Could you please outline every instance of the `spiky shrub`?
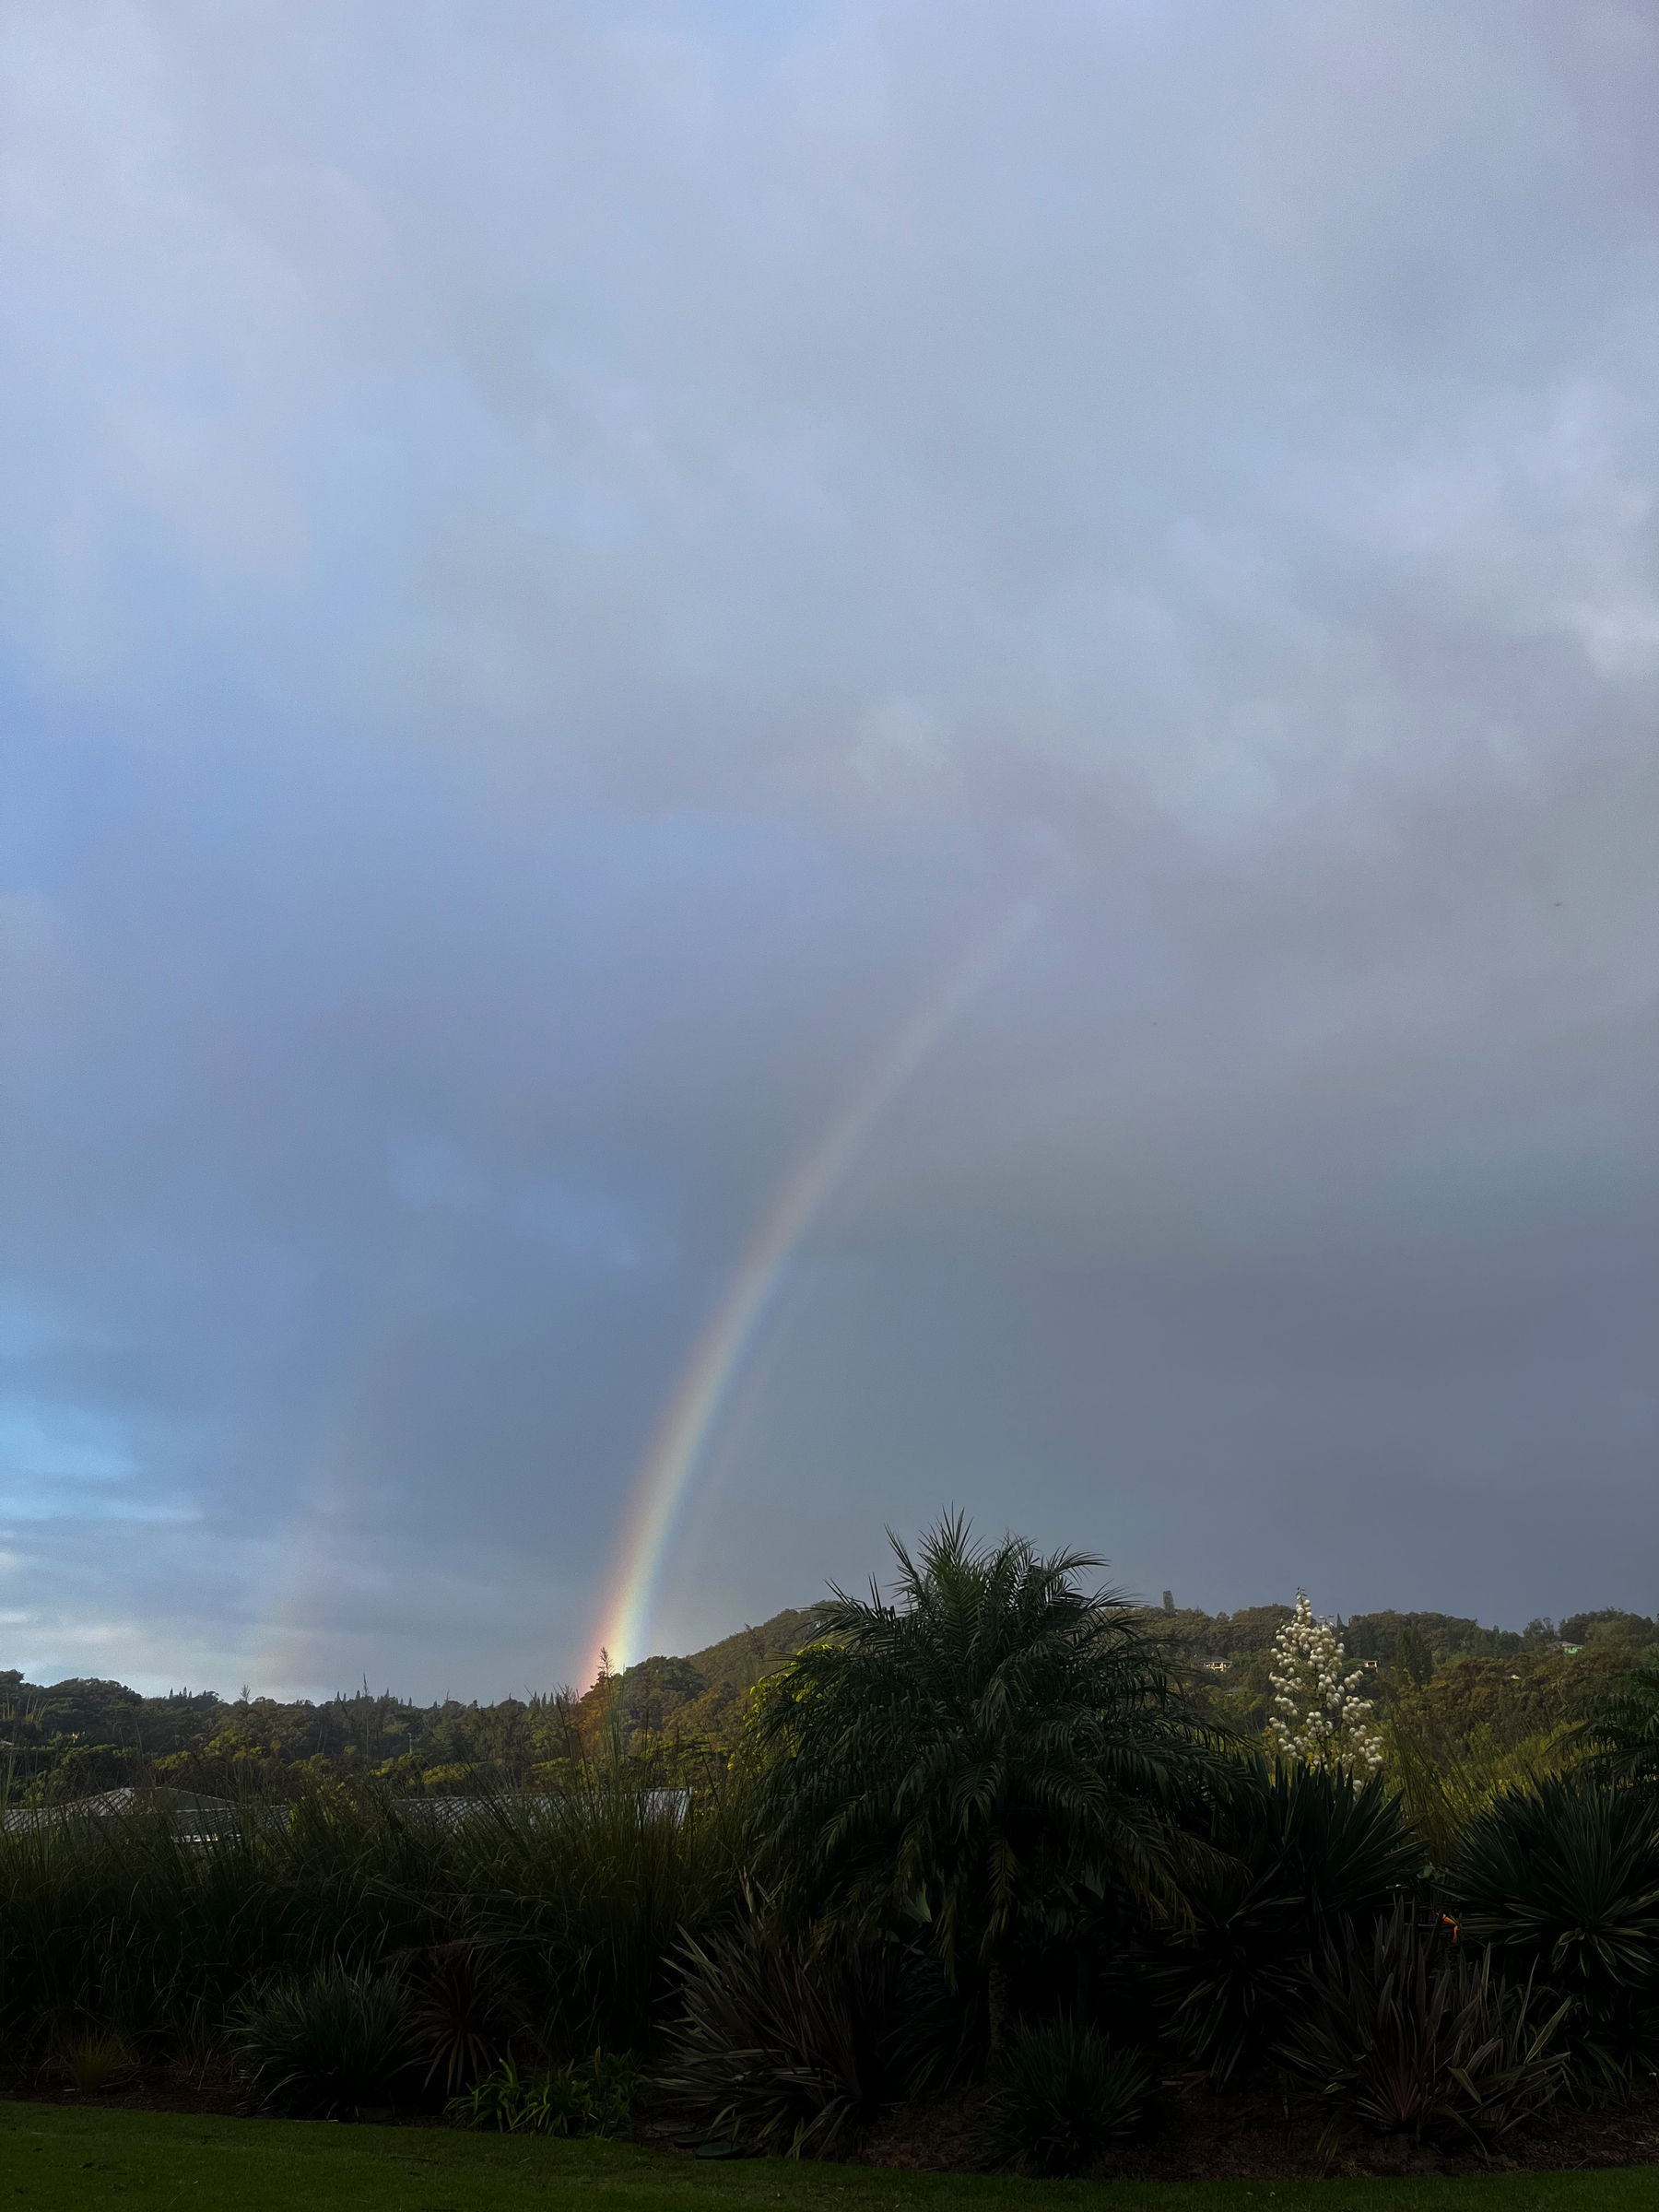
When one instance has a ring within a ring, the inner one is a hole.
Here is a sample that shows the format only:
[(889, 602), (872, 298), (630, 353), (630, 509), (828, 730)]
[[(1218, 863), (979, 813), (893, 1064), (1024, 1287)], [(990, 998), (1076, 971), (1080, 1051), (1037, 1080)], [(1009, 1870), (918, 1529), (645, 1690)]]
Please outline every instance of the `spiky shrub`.
[(1545, 1779), (1535, 1789), (1502, 1795), (1469, 1826), (1448, 1883), (1465, 1936), (1491, 1947), (1500, 1969), (1514, 1978), (1532, 1978), (1571, 2006), (1567, 2030), (1585, 2086), (1618, 2089), (1637, 2064), (1659, 2049), (1659, 1804), (1646, 1792), (1569, 1775)]
[(989, 2162), (1035, 2176), (1056, 2177), (1086, 2174), (1097, 2168), (1112, 2148), (1137, 2132), (1145, 2119), (1152, 2084), (1145, 2056), (1132, 2049), (1115, 2049), (1093, 2026), (1065, 2017), (1014, 2030), (980, 2122)]
[(488, 2072), (512, 2025), (515, 1993), (499, 1947), (465, 1939), (433, 1946), (403, 1962), (410, 1992), (411, 2037), (426, 2062), (425, 2085), (438, 2084), (451, 2099)]
[(1169, 1906), (1177, 1900), (1179, 1845), (1170, 1808), (1217, 1765), (1163, 1658), (1121, 1595), (1080, 1581), (1100, 1563), (1082, 1555), (1041, 1556), (1023, 1539), (977, 1544), (964, 1518), (948, 1518), (928, 1534), (913, 1556), (893, 1538), (899, 1571), (891, 1603), (873, 1588), (867, 1604), (838, 1592), (822, 1617), (826, 1641), (808, 1647), (763, 1688), (750, 1743), (763, 1809), (767, 1875), (795, 1924), (857, 1946), (920, 1918), (945, 1974), (982, 1976), (994, 2042), (1012, 1967), (1034, 1928), (1047, 1925), (1070, 1892), (1090, 1882)]
[(1281, 2034), (1316, 1955), (1347, 1924), (1365, 1930), (1417, 1870), (1419, 1851), (1396, 1798), (1374, 1777), (1357, 1789), (1339, 1771), (1255, 1759), (1241, 1763), (1228, 1786), (1212, 1791), (1197, 1834), (1203, 1845), (1183, 1877), (1187, 1916), (1155, 1951), (1154, 1979), (1171, 2031), (1188, 2062), (1205, 2067), (1219, 2088), (1249, 2055), (1263, 2056)]
[(1569, 2060), (1558, 2039), (1566, 2006), (1541, 2006), (1530, 1987), (1514, 1989), (1493, 1976), (1489, 1953), (1451, 1941), (1441, 1916), (1402, 1897), (1364, 1942), (1352, 1935), (1327, 1948), (1303, 1993), (1300, 2019), (1281, 2050), (1286, 2064), (1320, 2098), (1339, 2126), (1413, 2136), (1460, 2134), (1488, 2147), (1545, 2109), (1561, 2088)]
[(669, 2034), (655, 2085), (665, 2110), (711, 2140), (724, 2139), (758, 2152), (821, 2158), (840, 2156), (901, 2085), (902, 1973), (889, 1947), (815, 1959), (757, 1916), (736, 1929), (682, 1945), (681, 2011)]
[(237, 2045), (241, 2066), (262, 2102), (293, 2112), (334, 2115), (388, 2101), (409, 2075), (417, 2056), (411, 2041), (407, 1989), (399, 1979), (335, 1966), (302, 1979), (276, 1983), (248, 2003)]

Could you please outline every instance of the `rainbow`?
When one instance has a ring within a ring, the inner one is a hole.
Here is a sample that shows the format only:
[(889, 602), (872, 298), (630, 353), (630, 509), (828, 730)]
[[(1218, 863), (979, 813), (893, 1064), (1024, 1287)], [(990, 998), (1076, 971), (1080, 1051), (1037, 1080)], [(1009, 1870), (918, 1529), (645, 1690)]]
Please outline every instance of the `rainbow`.
[(793, 1162), (773, 1194), (721, 1299), (692, 1348), (633, 1483), (604, 1601), (594, 1649), (616, 1669), (642, 1656), (660, 1580), (688, 1500), (734, 1387), (781, 1288), (791, 1260), (888, 1110), (964, 1012), (1044, 924), (1058, 894), (1052, 888), (1021, 900), (902, 1023), (816, 1140)]

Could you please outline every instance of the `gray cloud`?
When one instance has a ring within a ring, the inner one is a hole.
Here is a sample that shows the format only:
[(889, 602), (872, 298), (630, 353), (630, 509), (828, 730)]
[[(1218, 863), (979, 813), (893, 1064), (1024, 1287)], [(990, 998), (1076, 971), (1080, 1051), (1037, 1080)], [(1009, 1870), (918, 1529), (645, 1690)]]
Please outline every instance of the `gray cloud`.
[(1655, 32), (1641, 8), (1284, 6), (769, 9), (15, 8), (2, 35), (7, 519), (0, 527), (6, 1099), (0, 1602), (23, 1664), (164, 1677), (491, 1691), (580, 1665), (627, 1486), (694, 1336), (778, 1177), (985, 922), (1036, 884), (1066, 883), (1050, 924), (923, 1068), (824, 1217), (735, 1404), (664, 1592), (660, 1641), (680, 1644), (876, 1561), (877, 1526), (959, 1500), (1217, 1604), (1312, 1586), (1321, 1603), (1437, 1602), (1509, 1617), (1596, 1601), (1651, 1604), (1655, 1038)]

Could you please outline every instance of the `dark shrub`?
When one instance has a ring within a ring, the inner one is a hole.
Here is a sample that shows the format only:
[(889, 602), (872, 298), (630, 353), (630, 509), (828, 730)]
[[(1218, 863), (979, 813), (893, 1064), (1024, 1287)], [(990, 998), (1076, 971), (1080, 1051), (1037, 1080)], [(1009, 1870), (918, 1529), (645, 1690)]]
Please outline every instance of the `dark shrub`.
[(242, 2066), (263, 2101), (299, 2112), (334, 2114), (387, 2101), (407, 2077), (416, 2056), (411, 2043), (408, 1992), (399, 1979), (335, 1966), (305, 1979), (276, 1984), (248, 2005), (237, 2042)]
[(1353, 1936), (1327, 1948), (1303, 1993), (1303, 2017), (1283, 2047), (1284, 2060), (1326, 2103), (1339, 2122), (1386, 2134), (1465, 2134), (1488, 2145), (1539, 2112), (1559, 2092), (1568, 2060), (1555, 2041), (1567, 2006), (1545, 2010), (1528, 1990), (1510, 1988), (1492, 1976), (1489, 1953), (1452, 1942), (1441, 1918), (1402, 1898), (1364, 1943)]
[(1419, 1852), (1397, 1802), (1375, 1777), (1357, 1788), (1342, 1773), (1256, 1759), (1245, 1763), (1234, 1788), (1215, 1794), (1199, 1835), (1206, 1848), (1184, 1877), (1192, 1923), (1167, 1946), (1154, 1977), (1165, 1999), (1171, 2029), (1184, 2054), (1223, 2084), (1248, 2053), (1263, 2054), (1280, 2035), (1313, 1957), (1347, 1924), (1365, 1928), (1417, 1871)]
[(982, 2120), (991, 2162), (1033, 2175), (1053, 2177), (1086, 2174), (1095, 2168), (1112, 2147), (1135, 2133), (1143, 2122), (1151, 2086), (1145, 2057), (1132, 2049), (1114, 2049), (1098, 2030), (1085, 2023), (1064, 2018), (1016, 2030)]
[(682, 2016), (671, 2030), (656, 2085), (665, 2107), (708, 2137), (727, 2139), (755, 2151), (824, 2158), (844, 2153), (854, 2136), (901, 2087), (898, 2041), (903, 1969), (890, 1947), (837, 1960), (810, 1960), (799, 1947), (754, 1920), (735, 1932), (683, 1946)]
[(458, 1940), (436, 1946), (406, 1961), (406, 1971), (411, 1992), (410, 2026), (415, 2044), (426, 2061), (425, 2083), (438, 2081), (451, 2099), (490, 2070), (507, 2030), (513, 1991), (498, 1952), (475, 1941)]
[(868, 1604), (837, 1591), (819, 1618), (824, 1635), (760, 1688), (750, 1743), (764, 1813), (763, 1868), (795, 1925), (853, 1944), (873, 1944), (919, 1907), (928, 1943), (951, 1982), (983, 1973), (988, 2010), (1059, 1897), (1087, 1880), (1171, 1907), (1177, 1902), (1181, 1840), (1169, 1815), (1172, 1800), (1215, 1778), (1222, 1767), (1165, 1657), (1125, 1598), (1081, 1580), (1100, 1563), (1082, 1554), (1041, 1555), (1022, 1538), (981, 1545), (959, 1514), (930, 1530), (913, 1557), (893, 1538), (899, 1573), (891, 1604), (873, 1589)]
[(1635, 2065), (1650, 2058), (1659, 2039), (1659, 1805), (1646, 1793), (1568, 1774), (1498, 1799), (1467, 1830), (1450, 1883), (1465, 1937), (1492, 1946), (1498, 1969), (1517, 1981), (1529, 1977), (1572, 2005), (1567, 2029), (1588, 2086), (1618, 2087)]

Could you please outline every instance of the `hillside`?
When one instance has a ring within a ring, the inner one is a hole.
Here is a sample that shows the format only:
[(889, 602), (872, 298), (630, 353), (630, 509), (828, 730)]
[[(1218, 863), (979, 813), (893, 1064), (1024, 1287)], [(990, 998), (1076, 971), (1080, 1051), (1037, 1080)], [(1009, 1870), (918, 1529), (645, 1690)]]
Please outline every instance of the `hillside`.
[(614, 1677), (608, 1690), (596, 1684), (579, 1703), (583, 1711), (597, 1708), (607, 1696), (616, 1701), (607, 1710), (625, 1720), (630, 1734), (702, 1738), (725, 1746), (735, 1740), (754, 1684), (794, 1655), (814, 1634), (822, 1608), (813, 1606), (784, 1610), (756, 1627), (747, 1627), (705, 1649), (684, 1657), (652, 1657)]
[[(0, 1670), (0, 1789), (15, 1802), (77, 1796), (124, 1783), (187, 1777), (202, 1787), (255, 1786), (284, 1794), (326, 1782), (372, 1777), (395, 1789), (463, 1794), (488, 1786), (546, 1787), (583, 1761), (628, 1757), (661, 1776), (696, 1774), (735, 1745), (754, 1684), (786, 1662), (818, 1629), (822, 1607), (787, 1608), (691, 1654), (653, 1656), (578, 1693), (426, 1706), (363, 1689), (318, 1703), (256, 1697), (227, 1700), (209, 1691), (145, 1698), (118, 1682), (78, 1678), (43, 1687)], [(1500, 1745), (1556, 1725), (1577, 1700), (1659, 1641), (1659, 1623), (1609, 1607), (1514, 1631), (1441, 1613), (1385, 1611), (1354, 1617), (1339, 1626), (1350, 1662), (1367, 1668), (1378, 1703), (1410, 1714), (1415, 1730), (1444, 1749), (1483, 1735)], [(1273, 1639), (1291, 1608), (1277, 1603), (1212, 1615), (1171, 1605), (1138, 1616), (1202, 1687), (1219, 1720), (1250, 1731), (1265, 1722)]]
[(496, 1783), (530, 1787), (574, 1761), (622, 1752), (672, 1766), (727, 1748), (735, 1741), (753, 1684), (794, 1655), (815, 1630), (818, 1607), (786, 1610), (688, 1656), (655, 1656), (594, 1684), (585, 1693), (421, 1706), (366, 1688), (318, 1703), (256, 1697), (228, 1701), (210, 1690), (146, 1698), (117, 1681), (76, 1678), (48, 1686), (28, 1683), (16, 1669), (0, 1672), (0, 1789), (13, 1800), (77, 1796), (126, 1783), (189, 1775), (206, 1784), (293, 1789), (325, 1778), (374, 1775), (398, 1787), (453, 1792)]

